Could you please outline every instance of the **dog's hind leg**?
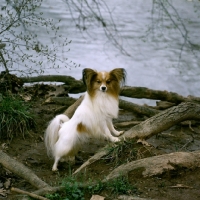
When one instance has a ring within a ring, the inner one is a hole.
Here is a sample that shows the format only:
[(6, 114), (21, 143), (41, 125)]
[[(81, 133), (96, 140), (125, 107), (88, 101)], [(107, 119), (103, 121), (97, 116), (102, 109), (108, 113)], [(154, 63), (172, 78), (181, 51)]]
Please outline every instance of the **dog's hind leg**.
[(52, 171), (57, 171), (58, 170), (57, 165), (58, 167), (58, 163), (60, 159), (60, 157), (55, 157), (54, 163), (52, 169)]

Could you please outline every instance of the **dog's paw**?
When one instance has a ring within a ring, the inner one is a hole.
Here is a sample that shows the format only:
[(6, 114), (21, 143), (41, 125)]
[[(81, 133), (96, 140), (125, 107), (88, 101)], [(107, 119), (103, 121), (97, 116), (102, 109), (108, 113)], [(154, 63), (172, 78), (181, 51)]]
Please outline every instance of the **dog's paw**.
[(118, 133), (120, 134), (118, 136), (122, 135), (125, 131), (119, 131)]
[(118, 137), (124, 133), (126, 131), (115, 131), (113, 134)]
[(53, 167), (52, 170), (54, 172), (58, 171), (58, 168), (57, 167)]
[(117, 137), (112, 137), (111, 141), (115, 143), (115, 142), (119, 142), (121, 140)]

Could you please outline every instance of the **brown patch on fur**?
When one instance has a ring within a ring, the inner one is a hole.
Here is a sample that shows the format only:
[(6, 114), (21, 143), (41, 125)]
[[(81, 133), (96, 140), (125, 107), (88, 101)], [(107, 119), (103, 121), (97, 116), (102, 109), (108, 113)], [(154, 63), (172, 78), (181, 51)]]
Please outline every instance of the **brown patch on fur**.
[(90, 97), (94, 97), (97, 90), (99, 90), (101, 85), (105, 85), (107, 88), (106, 94), (107, 93), (117, 99), (119, 99), (118, 98), (120, 91), (120, 84), (124, 82), (125, 82), (126, 74), (125, 70), (122, 68), (116, 68), (109, 72), (97, 72), (91, 69), (87, 68), (83, 70), (83, 82), (86, 84), (88, 93), (89, 93)]
[(86, 126), (81, 123), (80, 122), (77, 126), (77, 131), (81, 133), (86, 132), (87, 132), (87, 130)]
[(94, 96), (94, 93), (92, 85), (93, 85), (92, 83), (96, 77), (97, 76), (97, 72), (96, 71), (89, 68), (85, 68), (83, 71), (83, 81), (87, 88), (87, 90), (90, 95), (90, 96)]

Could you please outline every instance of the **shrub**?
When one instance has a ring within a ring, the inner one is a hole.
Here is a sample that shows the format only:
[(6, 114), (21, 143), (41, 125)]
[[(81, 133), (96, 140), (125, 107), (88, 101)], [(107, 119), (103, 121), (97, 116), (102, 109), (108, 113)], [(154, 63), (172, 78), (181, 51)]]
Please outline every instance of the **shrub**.
[(34, 123), (33, 115), (30, 113), (29, 108), (19, 97), (8, 95), (8, 96), (0, 98), (0, 138), (5, 138), (12, 139), (14, 135), (20, 134), (24, 137), (26, 132), (27, 133), (30, 129), (31, 127), (35, 126), (35, 121)]

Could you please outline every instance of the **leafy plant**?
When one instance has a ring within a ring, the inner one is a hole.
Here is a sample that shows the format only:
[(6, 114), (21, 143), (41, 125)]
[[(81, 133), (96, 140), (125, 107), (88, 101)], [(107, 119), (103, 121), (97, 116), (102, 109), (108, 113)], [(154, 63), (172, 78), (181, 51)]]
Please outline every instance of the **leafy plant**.
[(83, 190), (80, 189), (80, 187), (79, 183), (75, 180), (76, 179), (75, 178), (71, 177), (71, 176), (66, 179), (65, 178), (62, 185), (65, 187), (64, 193), (65, 191), (65, 196), (64, 200), (84, 200), (84, 194)]
[(129, 183), (128, 178), (127, 178), (123, 176), (118, 177), (120, 178), (115, 179), (112, 181), (107, 183), (107, 187), (109, 188), (111, 192), (118, 195), (121, 194), (132, 194), (136, 192), (137, 192), (137, 188)]
[(54, 194), (47, 194), (46, 197), (51, 200), (63, 200), (63, 199), (60, 194), (56, 193)]
[(63, 180), (62, 186), (64, 186), (64, 191), (63, 189), (62, 193), (58, 193), (46, 195), (47, 198), (51, 200), (84, 200), (90, 193), (90, 195), (95, 194), (99, 194), (103, 192), (107, 192), (105, 193), (113, 197), (122, 194), (133, 194), (138, 192), (137, 188), (133, 185), (129, 183), (127, 177), (121, 176), (118, 178), (108, 182), (102, 182), (100, 181), (96, 184), (91, 183), (91, 185), (87, 183), (85, 184), (89, 185), (85, 187), (81, 187), (82, 183), (78, 182), (75, 177), (69, 176)]
[(3, 138), (8, 138), (10, 139), (19, 132), (24, 138), (25, 133), (27, 133), (31, 127), (35, 125), (34, 118), (33, 120), (33, 116), (30, 112), (28, 106), (24, 104), (24, 102), (17, 97), (11, 96), (7, 95), (9, 96), (3, 97), (1, 98), (0, 103), (0, 137)]

